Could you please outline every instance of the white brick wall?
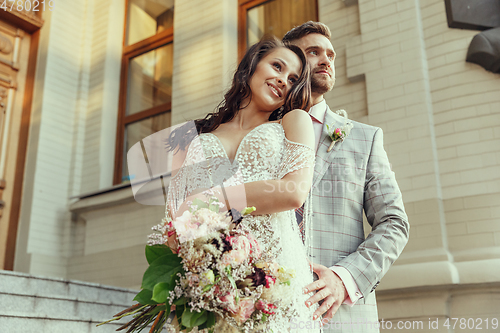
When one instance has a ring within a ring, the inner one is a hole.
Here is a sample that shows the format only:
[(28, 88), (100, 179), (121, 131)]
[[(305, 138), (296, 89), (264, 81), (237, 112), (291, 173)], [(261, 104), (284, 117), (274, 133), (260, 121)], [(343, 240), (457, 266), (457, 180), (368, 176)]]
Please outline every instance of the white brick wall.
[[(453, 198), (469, 194), (498, 193), (498, 188), (488, 188), (489, 182), (500, 179), (500, 168), (497, 163), (486, 168), (482, 163), (483, 157), (492, 155), (499, 150), (498, 140), (489, 142), (485, 138), (494, 139), (493, 129), (500, 127), (499, 106), (500, 79), (497, 75), (487, 72), (477, 65), (465, 62), (467, 49), (472, 37), (479, 32), (448, 28), (443, 1), (426, 1), (421, 3), (424, 32), (426, 39), (426, 50), (429, 61), (429, 73), (433, 104), (437, 105), (434, 109), (434, 118), (436, 125), (436, 133), (444, 199)], [(456, 154), (449, 154), (449, 147), (456, 147)], [(446, 177), (451, 174), (459, 177)]]
[[(332, 28), (332, 42), (338, 53), (337, 68), (338, 85), (325, 97), (332, 108), (345, 108), (353, 118), (383, 128), (385, 146), (403, 194), (411, 225), (410, 240), (397, 265), (401, 269), (391, 269), (380, 285), (382, 289), (391, 289), (411, 270), (409, 264), (422, 263), (421, 273), (439, 261), (440, 272), (449, 277), (449, 283), (456, 283), (462, 280), (481, 282), (484, 275), (491, 279), (489, 268), (500, 254), (499, 212), (496, 208), (500, 191), (500, 157), (498, 141), (500, 134), (500, 77), (464, 60), (471, 38), (479, 32), (448, 28), (444, 2), (439, 0), (419, 1), (359, 0), (359, 5), (345, 8), (340, 0), (320, 4), (320, 19)], [(356, 9), (359, 19), (347, 24), (341, 20), (351, 9)], [(350, 109), (359, 107), (355, 101), (363, 99), (367, 109), (361, 117)], [(433, 284), (425, 274), (409, 283)], [(363, 75), (366, 80), (353, 84), (347, 78), (358, 78)], [(481, 207), (465, 206), (465, 200), (477, 203), (481, 201)], [(324, 8), (331, 8), (327, 15), (323, 14)], [(453, 255), (461, 264), (453, 264)], [(340, 30), (335, 24), (344, 24)], [(361, 92), (367, 97), (355, 95)]]
[(174, 27), (174, 62), (172, 112), (172, 123), (175, 124), (202, 117), (213, 110), (223, 98), (223, 93), (228, 89), (233, 72), (236, 68), (237, 42), (236, 36), (237, 2), (229, 0), (218, 0), (206, 1), (202, 0), (182, 1), (177, 0), (175, 4)]
[[(421, 1), (424, 33), (426, 40), (426, 50), (429, 63), (429, 75), (434, 111), (435, 130), (442, 184), (445, 203), (466, 200), (481, 201), (481, 208), (460, 205), (451, 207), (445, 205), (446, 219), (450, 250), (457, 253), (461, 251), (499, 246), (498, 235), (499, 217), (492, 213), (493, 207), (497, 206), (500, 180), (499, 138), (494, 135), (500, 126), (500, 94), (500, 81), (499, 76), (486, 71), (479, 66), (465, 62), (467, 49), (472, 37), (479, 32), (448, 28), (443, 1)], [(477, 254), (477, 260), (483, 255)]]
[[(331, 30), (332, 36), (331, 40), (336, 53), (335, 67), (336, 73), (336, 81), (334, 89), (330, 92), (325, 94), (325, 98), (333, 111), (340, 109), (346, 109), (350, 118), (359, 121), (366, 121), (367, 110), (366, 87), (364, 80), (354, 83), (350, 83), (349, 78), (355, 77), (357, 74), (355, 70), (351, 71), (349, 69), (363, 63), (362, 55), (355, 57), (346, 56), (346, 45), (351, 39), (360, 34), (360, 27), (358, 9), (357, 5), (346, 7), (342, 1), (319, 1), (319, 20), (328, 25)], [(346, 67), (346, 62), (350, 65)]]
[(20, 233), (15, 267), (31, 273), (61, 276), (66, 274), (66, 258), (70, 255), (73, 246), (71, 236), (72, 232), (71, 217), (67, 207), (70, 196), (111, 186), (113, 168), (118, 96), (118, 82), (121, 57), (121, 39), (116, 38), (117, 30), (122, 37), (123, 19), (112, 18), (111, 12), (123, 17), (124, 4), (118, 0), (98, 1), (89, 0), (84, 2), (58, 1), (56, 10), (44, 16), (46, 20), (40, 43), (41, 56), (37, 76), (39, 84), (35, 88), (35, 99), (41, 102), (34, 104), (32, 129), (28, 151), (27, 172), (34, 172), (33, 183), (26, 184), (21, 215), (20, 230), (28, 231)]

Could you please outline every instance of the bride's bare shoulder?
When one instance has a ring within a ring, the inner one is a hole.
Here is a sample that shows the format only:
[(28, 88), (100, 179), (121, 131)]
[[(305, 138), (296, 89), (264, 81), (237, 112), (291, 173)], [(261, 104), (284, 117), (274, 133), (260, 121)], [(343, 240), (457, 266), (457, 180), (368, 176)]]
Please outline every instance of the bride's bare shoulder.
[(311, 118), (307, 112), (299, 109), (296, 109), (289, 112), (283, 117), (282, 124), (285, 134), (288, 140), (305, 144), (309, 146), (314, 147), (314, 131)]
[(293, 127), (291, 128), (298, 127), (302, 128), (305, 126), (312, 126), (312, 123), (311, 118), (307, 112), (303, 110), (299, 109), (294, 109), (285, 114), (282, 120), (282, 123), (284, 127)]

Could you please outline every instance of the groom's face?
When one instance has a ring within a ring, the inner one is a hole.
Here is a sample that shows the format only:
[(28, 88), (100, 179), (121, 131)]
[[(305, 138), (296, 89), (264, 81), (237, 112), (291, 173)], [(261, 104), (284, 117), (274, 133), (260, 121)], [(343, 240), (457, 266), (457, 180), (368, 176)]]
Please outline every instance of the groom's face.
[(298, 46), (303, 50), (306, 55), (309, 64), (311, 68), (311, 88), (313, 93), (321, 94), (321, 95), (329, 91), (333, 88), (335, 81), (335, 73), (334, 62), (336, 54), (329, 39), (320, 34), (314, 33), (305, 36), (294, 42)]

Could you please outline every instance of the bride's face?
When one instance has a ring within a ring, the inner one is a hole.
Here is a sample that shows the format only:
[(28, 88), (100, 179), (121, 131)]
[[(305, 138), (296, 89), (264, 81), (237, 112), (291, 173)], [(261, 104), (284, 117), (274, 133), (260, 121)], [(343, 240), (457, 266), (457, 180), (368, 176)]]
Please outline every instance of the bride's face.
[(250, 104), (254, 104), (259, 111), (266, 111), (271, 112), (277, 109), (283, 105), (287, 96), (295, 82), (297, 81), (301, 73), (301, 62), (298, 56), (293, 52), (286, 48), (280, 47), (266, 55), (258, 64), (254, 73), (250, 80), (249, 85), (252, 92), (252, 98)]

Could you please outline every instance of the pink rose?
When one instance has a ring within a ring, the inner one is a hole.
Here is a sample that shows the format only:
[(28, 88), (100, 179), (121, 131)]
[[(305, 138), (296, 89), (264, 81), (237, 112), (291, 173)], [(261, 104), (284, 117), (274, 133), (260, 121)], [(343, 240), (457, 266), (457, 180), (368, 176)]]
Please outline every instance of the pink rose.
[(247, 260), (248, 254), (246, 251), (242, 250), (233, 250), (231, 251), (230, 252), (230, 256), (232, 259), (232, 263), (238, 265), (239, 265), (245, 261), (246, 258)]
[(251, 253), (254, 257), (258, 258), (260, 257), (262, 253), (259, 242), (258, 241), (251, 233), (247, 234), (247, 237), (250, 243), (251, 249)]
[(334, 131), (335, 134), (340, 135), (341, 133), (341, 132), (340, 128), (336, 128)]
[(226, 239), (233, 247), (231, 251), (224, 253), (221, 259), (221, 264), (225, 266), (230, 265), (239, 265), (247, 259), (250, 254), (251, 246), (250, 242), (247, 237), (243, 236), (232, 236), (234, 237), (227, 236)]
[(233, 316), (239, 324), (241, 324), (248, 320), (253, 313), (255, 309), (254, 301), (252, 299), (246, 298), (248, 299), (241, 299), (238, 304), (238, 308), (236, 313)]
[(230, 312), (234, 314), (238, 311), (235, 300), (235, 292), (233, 291), (231, 291), (226, 294), (227, 295), (221, 296), (220, 295), (219, 299), (222, 303), (223, 307), (229, 311)]
[(219, 263), (218, 266), (220, 266), (219, 269), (222, 269), (229, 265), (233, 266), (234, 265), (238, 265), (242, 263), (247, 257), (244, 252), (245, 251), (239, 250), (232, 250), (223, 254)]
[(247, 256), (250, 254), (251, 250), (251, 244), (249, 240), (246, 236), (239, 236), (233, 238), (233, 248), (235, 248), (244, 252)]

